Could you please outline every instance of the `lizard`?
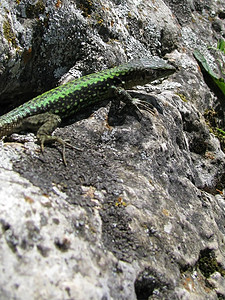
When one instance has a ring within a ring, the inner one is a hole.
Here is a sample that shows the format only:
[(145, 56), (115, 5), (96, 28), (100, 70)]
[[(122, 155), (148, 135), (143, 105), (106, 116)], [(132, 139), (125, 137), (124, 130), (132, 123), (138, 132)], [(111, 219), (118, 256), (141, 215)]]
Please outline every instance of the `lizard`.
[(116, 98), (132, 105), (139, 109), (151, 110), (147, 102), (136, 98), (132, 98), (127, 90), (139, 85), (143, 85), (160, 78), (166, 77), (175, 72), (176, 68), (164, 60), (157, 57), (150, 58), (134, 59), (128, 62), (112, 68), (107, 69), (78, 78), (50, 90), (28, 101), (5, 114), (0, 117), (0, 138), (7, 136), (13, 133), (28, 130), (33, 130), (37, 131), (37, 138), (41, 146), (42, 153), (44, 150), (44, 144), (51, 142), (58, 142), (63, 145), (63, 160), (66, 166), (65, 151), (65, 146), (69, 146), (75, 149), (79, 150), (57, 136), (52, 136), (52, 132), (60, 125), (62, 119), (70, 117), (81, 110), (86, 107), (107, 99), (112, 100)]

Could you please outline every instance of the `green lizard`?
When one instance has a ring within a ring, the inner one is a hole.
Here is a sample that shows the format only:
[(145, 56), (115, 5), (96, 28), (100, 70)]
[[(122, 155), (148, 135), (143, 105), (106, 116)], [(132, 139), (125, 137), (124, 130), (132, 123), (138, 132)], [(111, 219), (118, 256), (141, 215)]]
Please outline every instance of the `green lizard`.
[(0, 117), (0, 138), (16, 132), (27, 130), (36, 130), (38, 139), (41, 145), (42, 152), (44, 149), (44, 143), (57, 141), (63, 145), (63, 160), (66, 165), (65, 154), (65, 145), (77, 149), (56, 136), (51, 135), (57, 126), (58, 127), (62, 119), (69, 117), (82, 109), (93, 104), (107, 99), (112, 100), (116, 98), (126, 103), (131, 103), (137, 108), (150, 110), (146, 102), (144, 101), (132, 98), (126, 90), (138, 85), (143, 85), (160, 78), (165, 77), (175, 72), (176, 68), (165, 61), (158, 58), (146, 59), (137, 59), (110, 69), (105, 70), (78, 78), (44, 93), (32, 99)]

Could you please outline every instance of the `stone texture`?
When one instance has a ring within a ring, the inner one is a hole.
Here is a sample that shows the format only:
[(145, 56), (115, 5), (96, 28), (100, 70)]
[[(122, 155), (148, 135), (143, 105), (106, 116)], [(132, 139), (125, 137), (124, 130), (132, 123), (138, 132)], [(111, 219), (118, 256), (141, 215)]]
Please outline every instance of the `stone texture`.
[(219, 69), (212, 51), (208, 47), (224, 36), (224, 6), (222, 1), (197, 1), (75, 1), (36, 1), (17, 1), (12, 4), (2, 0), (1, 11), (1, 104), (6, 105), (17, 104), (29, 96), (54, 86), (59, 79), (63, 81), (116, 64), (130, 58), (163, 54), (177, 65), (178, 71), (167, 80), (135, 89), (135, 96), (143, 99), (155, 98), (160, 108), (154, 116), (144, 111), (140, 121), (128, 114), (121, 125), (108, 126), (107, 117), (110, 104), (106, 102), (80, 113), (62, 127), (54, 132), (84, 151), (66, 150), (68, 166), (63, 165), (60, 146), (46, 146), (43, 155), (32, 134), (24, 136), (14, 135), (14, 142), (2, 142), (0, 150), (0, 269), (0, 299), (79, 299), (130, 299), (144, 300), (151, 299), (224, 299), (225, 258), (224, 179), (225, 156), (222, 142), (214, 133), (212, 124), (224, 129), (223, 97), (208, 86), (192, 53), (195, 48), (199, 48), (210, 61), (213, 68)]

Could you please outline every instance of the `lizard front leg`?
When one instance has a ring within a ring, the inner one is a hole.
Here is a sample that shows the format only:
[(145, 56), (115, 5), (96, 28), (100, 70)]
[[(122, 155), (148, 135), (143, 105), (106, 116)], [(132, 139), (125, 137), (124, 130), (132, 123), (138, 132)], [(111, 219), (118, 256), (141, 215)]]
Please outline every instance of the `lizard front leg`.
[[(125, 111), (131, 111), (139, 120), (140, 118), (137, 113), (137, 110), (142, 116), (142, 114), (141, 110), (145, 110), (151, 113), (151, 114), (155, 114), (154, 106), (150, 103), (147, 101), (142, 100), (137, 98), (133, 98), (126, 90), (121, 87), (112, 86), (111, 88), (115, 96), (111, 104), (109, 115), (109, 120), (111, 120), (111, 118), (115, 113), (117, 116), (117, 123), (120, 123), (122, 118), (121, 116), (123, 115)], [(124, 102), (126, 104), (123, 109), (119, 112), (120, 101)]]
[(155, 114), (154, 108), (152, 104), (151, 104), (146, 101), (141, 100), (137, 98), (133, 98), (126, 90), (121, 87), (117, 87), (113, 86), (110, 88), (112, 88), (115, 94), (118, 98), (118, 99), (122, 101), (128, 105), (134, 106), (141, 114), (141, 111), (139, 110), (143, 109), (153, 114)]

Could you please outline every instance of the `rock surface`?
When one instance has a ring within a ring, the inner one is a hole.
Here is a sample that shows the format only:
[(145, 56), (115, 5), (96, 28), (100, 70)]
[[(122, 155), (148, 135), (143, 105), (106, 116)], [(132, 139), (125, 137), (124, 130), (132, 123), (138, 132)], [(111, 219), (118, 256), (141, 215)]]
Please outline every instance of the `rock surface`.
[(64, 299), (68, 300), (99, 299), (103, 300), (116, 299), (132, 300), (163, 299), (225, 299), (225, 222), (224, 173), (225, 159), (223, 140), (214, 134), (213, 127), (224, 128), (224, 98), (207, 84), (193, 55), (193, 50), (199, 48), (214, 68), (218, 66), (209, 46), (215, 46), (218, 39), (225, 37), (225, 13), (223, 1), (159, 1), (58, 1), (2, 1), (0, 6), (1, 56), (0, 100), (5, 111), (34, 95), (54, 87), (58, 81), (64, 82), (72, 78), (118, 64), (132, 58), (155, 55), (165, 56), (177, 65), (178, 71), (168, 79), (156, 84), (136, 88), (135, 94), (139, 97), (154, 97), (162, 110), (153, 115), (145, 111), (140, 121), (129, 114), (120, 126), (108, 126), (107, 119), (110, 103), (103, 103), (77, 115), (69, 124), (57, 129), (54, 133), (78, 146), (83, 151), (66, 150), (68, 166), (64, 166), (61, 156), (61, 147), (47, 146), (42, 155), (33, 134), (23, 135), (14, 135), (14, 142), (1, 142), (0, 157), (0, 299)]

